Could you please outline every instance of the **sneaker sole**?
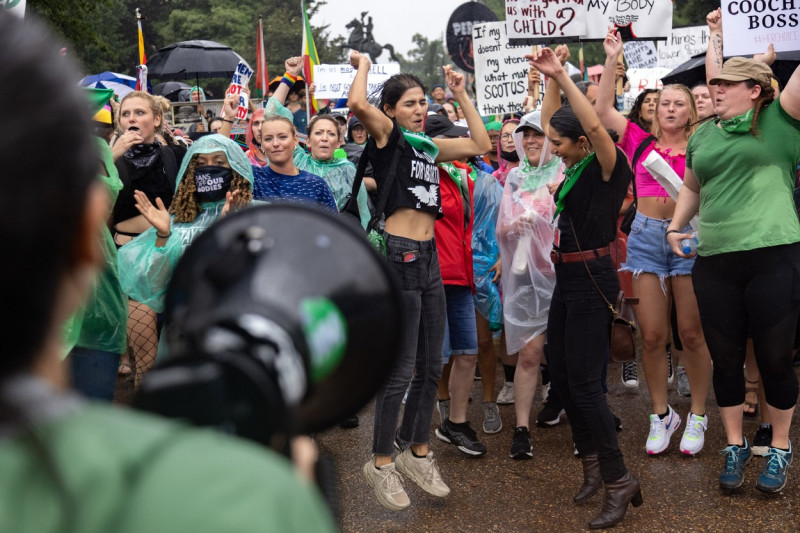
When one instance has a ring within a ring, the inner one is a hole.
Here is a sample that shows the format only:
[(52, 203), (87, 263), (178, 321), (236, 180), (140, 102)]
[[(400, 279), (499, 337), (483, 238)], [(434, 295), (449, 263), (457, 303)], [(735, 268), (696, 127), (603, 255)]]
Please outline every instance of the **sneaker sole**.
[(622, 381), (623, 386), (627, 388), (638, 388), (639, 386), (639, 382), (638, 380), (634, 382), (630, 381)]
[(465, 454), (470, 456), (475, 457), (481, 456), (486, 454), (486, 451), (479, 451), (471, 450), (463, 446), (453, 442), (442, 433), (440, 432), (439, 428), (435, 428), (435, 435), (442, 441), (457, 446), (458, 449)]
[(674, 426), (665, 439), (665, 443), (663, 447), (659, 450), (654, 450), (646, 449), (647, 453), (652, 456), (659, 455), (665, 451), (669, 446), (670, 441), (672, 436), (675, 432), (680, 426), (683, 420), (679, 420), (677, 424)]
[(437, 497), (441, 497), (442, 498), (447, 496), (450, 494), (450, 490), (448, 487), (446, 492), (436, 492), (432, 491), (425, 487), (417, 480), (413, 470), (406, 468), (404, 460), (395, 461), (396, 468), (399, 472), (415, 483), (423, 490), (427, 493)]
[(510, 453), (509, 456), (511, 459), (518, 460), (525, 460), (532, 459), (533, 455), (531, 450), (530, 452), (526, 452), (519, 454), (514, 454)]
[(368, 471), (369, 468), (374, 468), (370, 463), (366, 463), (362, 469), (362, 472), (368, 484), (373, 490), (379, 503), (385, 508), (390, 510), (397, 511), (405, 509), (410, 506), (410, 502), (406, 505), (401, 505), (394, 502), (385, 498), (381, 498), (375, 490), (374, 482)]
[(485, 434), (494, 434), (499, 433), (502, 429), (502, 424), (501, 422), (498, 428), (493, 430), (491, 429), (487, 429), (485, 425), (481, 428)]
[(512, 401), (503, 401), (499, 400), (494, 403), (497, 403), (499, 405), (512, 405), (516, 402)]
[(756, 488), (761, 492), (767, 494), (774, 494), (778, 493), (783, 490), (788, 480), (788, 475), (783, 484), (779, 487), (775, 488), (770, 488), (761, 486), (757, 481)]

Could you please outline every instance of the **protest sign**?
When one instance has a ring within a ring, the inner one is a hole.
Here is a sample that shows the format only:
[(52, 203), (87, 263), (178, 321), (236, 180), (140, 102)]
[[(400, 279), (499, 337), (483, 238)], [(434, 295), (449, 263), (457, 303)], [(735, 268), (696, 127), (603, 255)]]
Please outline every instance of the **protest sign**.
[(661, 78), (670, 72), (670, 69), (666, 68), (657, 67), (644, 69), (630, 68), (626, 72), (630, 85), (629, 90), (623, 94), (623, 108), (627, 110), (631, 108), (636, 97), (645, 89), (660, 89), (664, 87)]
[(472, 40), (473, 26), (480, 23), (498, 21), (497, 17), (492, 10), (485, 5), (474, 1), (470, 1), (457, 7), (452, 13), (448, 22), (446, 34), (446, 44), (448, 53), (455, 64), (464, 71), (474, 74), (474, 64)]
[(10, 13), (22, 18), (24, 17), (26, 5), (26, 0), (0, 0), (0, 9), (5, 10)]
[(614, 25), (618, 27), (624, 41), (665, 39), (672, 30), (673, 2), (668, 0), (586, 0), (586, 29), (581, 40), (604, 40), (609, 25)]
[[(355, 72), (350, 64), (321, 64), (314, 66), (314, 81), (316, 85), (316, 91), (314, 95), (316, 99), (326, 99), (337, 100), (343, 98), (347, 98), (350, 87), (355, 76)], [(396, 63), (389, 63), (385, 64), (373, 64), (370, 69), (367, 82), (367, 94), (372, 94), (378, 91), (383, 83), (391, 76), (400, 72), (400, 65)]]
[(658, 57), (658, 66), (673, 69), (677, 67), (695, 56), (706, 52), (710, 38), (710, 34), (707, 26), (690, 26), (692, 27), (674, 28), (667, 39), (662, 41), (657, 41)]
[(511, 45), (531, 45), (561, 42), (574, 42), (585, 33), (586, 25), (586, 12), (584, 0), (505, 0), (507, 34)]
[(723, 39), (723, 53), (725, 57), (750, 55), (764, 52), (771, 42), (776, 52), (785, 51), (792, 51), (800, 49), (800, 1), (794, 0), (721, 0), (723, 32), (725, 36), (737, 36), (733, 39)]
[(628, 68), (653, 68), (658, 66), (658, 54), (655, 46), (652, 41), (632, 41), (623, 43), (623, 54)]
[(240, 61), (236, 69), (232, 78), (231, 84), (228, 90), (228, 94), (237, 94), (239, 97), (239, 104), (236, 116), (235, 118), (242, 120), (246, 118), (248, 112), (249, 104), (248, 95), (241, 90), (246, 87), (253, 72), (244, 62)]
[[(509, 42), (505, 23), (501, 21), (474, 25), (472, 38), (473, 42), (477, 104), (478, 111), (482, 115), (503, 114), (512, 112), (521, 113), (525, 97), (527, 97), (529, 64), (524, 56), (531, 53), (531, 46), (512, 46)], [(540, 100), (545, 90), (540, 86)]]

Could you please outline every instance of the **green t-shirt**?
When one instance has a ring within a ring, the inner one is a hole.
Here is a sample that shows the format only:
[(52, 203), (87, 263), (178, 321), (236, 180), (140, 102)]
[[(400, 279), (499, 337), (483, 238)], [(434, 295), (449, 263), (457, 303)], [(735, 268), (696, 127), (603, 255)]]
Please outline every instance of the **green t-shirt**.
[[(33, 445), (29, 437), (0, 437), (0, 531), (17, 532), (145, 533), (161, 531), (175, 533), (334, 532), (335, 525), (321, 498), (312, 486), (298, 478), (288, 461), (267, 449), (243, 440), (231, 438), (213, 431), (190, 428), (165, 420), (125, 409), (94, 405), (83, 405), (75, 412), (38, 424), (35, 431), (39, 445)], [(63, 488), (59, 489), (54, 472)]]
[(758, 120), (758, 136), (747, 133), (729, 133), (718, 127), (716, 121), (703, 124), (689, 140), (686, 155), (686, 167), (692, 169), (700, 185), (699, 228), (698, 255), (705, 256), (788, 244), (800, 241), (800, 227), (792, 195), (795, 182), (795, 174), (800, 155), (800, 122), (790, 117), (776, 101), (760, 112)]

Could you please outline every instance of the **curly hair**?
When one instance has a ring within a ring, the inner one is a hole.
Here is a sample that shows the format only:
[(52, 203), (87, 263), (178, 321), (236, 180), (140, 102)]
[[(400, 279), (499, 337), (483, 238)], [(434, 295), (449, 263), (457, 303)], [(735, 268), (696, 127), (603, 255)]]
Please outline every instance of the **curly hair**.
[[(188, 223), (193, 222), (202, 210), (196, 193), (197, 189), (194, 177), (197, 164), (197, 156), (194, 156), (187, 166), (186, 173), (177, 188), (168, 212), (175, 216), (175, 222)], [(239, 191), (239, 195), (233, 205), (236, 210), (250, 205), (252, 198), (252, 188), (250, 182), (234, 170), (230, 191)]]

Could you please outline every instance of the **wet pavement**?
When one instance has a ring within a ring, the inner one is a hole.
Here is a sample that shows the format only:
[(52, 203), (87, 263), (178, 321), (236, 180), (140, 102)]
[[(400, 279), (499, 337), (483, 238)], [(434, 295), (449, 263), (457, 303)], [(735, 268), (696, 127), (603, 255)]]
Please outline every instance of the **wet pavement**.
[[(474, 382), (468, 417), (489, 452), (482, 458), (469, 458), (454, 446), (437, 440), (431, 427), (432, 446), (444, 480), (452, 490), (444, 500), (429, 495), (408, 480), (405, 487), (412, 502), (407, 510), (395, 512), (382, 508), (363, 478), (361, 468), (370, 457), (373, 409), (372, 403), (360, 412), (361, 425), (354, 429), (331, 429), (317, 436), (321, 451), (335, 460), (339, 478), (340, 526), (343, 532), (494, 532), (583, 531), (602, 505), (602, 492), (580, 505), (571, 501), (582, 480), (580, 461), (575, 456), (567, 422), (550, 429), (531, 428), (534, 456), (530, 461), (515, 461), (508, 457), (514, 423), (514, 405), (499, 406), (504, 428), (497, 435), (482, 434), (481, 381)], [(622, 419), (623, 429), (618, 435), (627, 466), (640, 480), (645, 504), (638, 508), (630, 507), (624, 521), (613, 529), (620, 532), (779, 532), (800, 531), (800, 465), (789, 469), (789, 481), (781, 494), (769, 497), (756, 490), (755, 483), (766, 459), (755, 456), (746, 469), (746, 484), (740, 491), (729, 495), (718, 488), (718, 475), (723, 465), (719, 451), (727, 444), (713, 397), (708, 400), (709, 427), (704, 450), (694, 458), (682, 454), (678, 448), (691, 400), (678, 396), (674, 384), (670, 385), (670, 403), (684, 420), (666, 452), (653, 458), (645, 453), (645, 442), (649, 429), (650, 398), (639, 366), (640, 388), (627, 390), (620, 382), (620, 365), (609, 367), (609, 406)], [(745, 433), (751, 441), (759, 424), (753, 419), (745, 419)], [(800, 446), (800, 431), (796, 415), (790, 437)], [(542, 405), (537, 392), (532, 414), (532, 421)], [(502, 370), (498, 368), (497, 391), (501, 385)], [(434, 413), (433, 423), (438, 425), (438, 414)]]

